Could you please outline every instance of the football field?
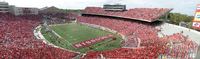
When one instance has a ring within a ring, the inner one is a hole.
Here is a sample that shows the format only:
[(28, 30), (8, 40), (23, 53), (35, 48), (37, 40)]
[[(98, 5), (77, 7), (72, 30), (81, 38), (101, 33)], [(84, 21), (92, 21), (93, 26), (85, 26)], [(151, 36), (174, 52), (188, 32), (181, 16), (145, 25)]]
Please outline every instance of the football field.
[[(56, 36), (49, 33), (46, 33), (44, 29), (42, 29), (42, 32), (44, 36), (47, 40), (55, 45), (60, 46), (60, 47), (75, 51), (81, 52), (83, 53), (89, 51), (97, 51), (108, 50), (116, 48), (119, 48), (121, 44), (121, 40), (122, 40), (120, 36), (107, 31), (104, 31), (100, 29), (93, 28), (88, 26), (75, 23), (67, 23), (69, 24), (64, 24), (60, 25), (50, 26), (51, 29), (55, 31), (58, 35), (62, 37), (63, 38), (56, 38)], [(77, 48), (73, 47), (73, 44), (82, 42), (87, 40), (91, 40), (90, 39), (103, 36), (107, 35), (110, 34), (111, 34), (118, 39), (114, 40), (111, 39), (111, 38), (101, 42), (96, 43), (90, 46), (81, 48)]]

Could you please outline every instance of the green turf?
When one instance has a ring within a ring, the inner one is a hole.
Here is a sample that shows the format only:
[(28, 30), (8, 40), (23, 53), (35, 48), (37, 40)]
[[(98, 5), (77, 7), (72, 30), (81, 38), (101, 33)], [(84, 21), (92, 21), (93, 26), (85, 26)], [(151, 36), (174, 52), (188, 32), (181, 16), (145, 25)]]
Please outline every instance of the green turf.
[[(65, 24), (61, 25), (51, 26), (52, 31), (53, 30), (62, 37), (65, 39), (59, 39), (55, 38), (56, 36), (50, 33), (44, 33), (44, 29), (42, 29), (42, 32), (46, 39), (50, 42), (58, 46), (68, 49), (75, 51), (78, 51), (83, 53), (88, 51), (91, 50), (98, 51), (107, 50), (115, 48), (119, 48), (120, 47), (121, 37), (115, 34), (105, 31), (99, 29), (91, 28), (93, 27), (88, 27), (88, 26), (75, 23), (68, 23), (70, 24)], [(108, 35), (109, 34), (113, 34), (117, 39), (118, 40), (114, 40), (114, 41), (110, 39), (106, 40), (102, 42), (100, 42), (90, 46), (91, 47), (94, 49), (89, 49), (89, 47), (80, 48), (78, 49), (73, 47), (72, 44), (81, 42), (87, 40), (89, 40), (93, 38), (97, 38), (96, 37)]]

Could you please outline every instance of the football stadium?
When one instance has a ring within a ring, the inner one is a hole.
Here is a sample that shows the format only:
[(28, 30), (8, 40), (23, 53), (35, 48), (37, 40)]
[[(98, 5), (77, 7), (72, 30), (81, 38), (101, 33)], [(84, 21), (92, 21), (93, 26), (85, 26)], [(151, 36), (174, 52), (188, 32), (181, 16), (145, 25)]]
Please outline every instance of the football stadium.
[(11, 6), (6, 2), (0, 2), (0, 6), (5, 6), (0, 8), (0, 59), (199, 59), (200, 57), (199, 48), (200, 40), (200, 32), (196, 30), (179, 26), (165, 22), (168, 18), (169, 13), (174, 9), (172, 8), (134, 8), (127, 9), (126, 5), (112, 4), (114, 5), (107, 4), (100, 7), (96, 6), (92, 7), (89, 6), (77, 13), (69, 12), (71, 13), (64, 13), (54, 7), (44, 9), (40, 9), (28, 7), (19, 7)]

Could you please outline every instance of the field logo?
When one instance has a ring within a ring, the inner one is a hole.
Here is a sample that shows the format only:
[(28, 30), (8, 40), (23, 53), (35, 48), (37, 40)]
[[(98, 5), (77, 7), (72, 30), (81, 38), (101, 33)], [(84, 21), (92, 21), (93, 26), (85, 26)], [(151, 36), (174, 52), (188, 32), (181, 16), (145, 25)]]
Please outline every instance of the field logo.
[(77, 43), (76, 43), (72, 45), (76, 48), (79, 48), (91, 46), (91, 45), (96, 43), (99, 42), (106, 40), (110, 38), (114, 38), (113, 35), (109, 34), (109, 35), (95, 38), (88, 40)]

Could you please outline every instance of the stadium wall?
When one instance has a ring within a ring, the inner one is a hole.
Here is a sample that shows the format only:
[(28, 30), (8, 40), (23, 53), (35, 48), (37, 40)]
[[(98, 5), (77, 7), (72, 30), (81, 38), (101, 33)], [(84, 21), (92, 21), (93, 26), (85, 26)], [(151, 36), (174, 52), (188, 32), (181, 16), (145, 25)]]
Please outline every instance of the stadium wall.
[(161, 28), (161, 32), (159, 33), (158, 34), (162, 36), (162, 34), (167, 35), (171, 35), (175, 33), (183, 33), (184, 36), (188, 36), (191, 40), (195, 41), (199, 46), (200, 42), (200, 32), (199, 32), (195, 30), (194, 30), (188, 28), (182, 27), (175, 25), (167, 23), (165, 23), (160, 26)]

